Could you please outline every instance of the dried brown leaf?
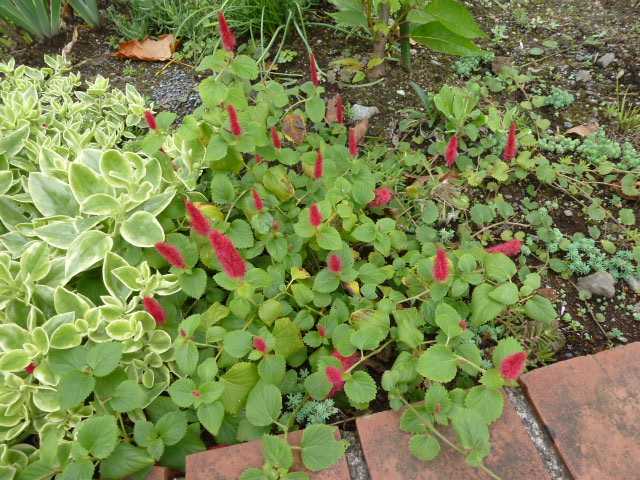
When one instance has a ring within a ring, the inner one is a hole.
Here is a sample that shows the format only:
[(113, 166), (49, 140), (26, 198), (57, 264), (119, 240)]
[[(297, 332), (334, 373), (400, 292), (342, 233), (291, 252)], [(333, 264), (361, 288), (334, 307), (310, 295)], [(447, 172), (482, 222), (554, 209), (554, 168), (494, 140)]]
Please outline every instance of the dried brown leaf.
[(355, 131), (357, 143), (360, 144), (361, 142), (364, 138), (367, 132), (369, 124), (368, 119), (364, 119), (359, 122), (353, 127)]
[(304, 119), (300, 114), (291, 113), (282, 118), (282, 131), (287, 139), (297, 145), (302, 144), (306, 137), (306, 127)]
[(330, 125), (337, 122), (337, 111), (336, 104), (337, 106), (337, 101), (340, 96), (341, 95), (337, 94), (328, 100), (325, 118), (326, 123)]
[(584, 138), (591, 135), (595, 133), (599, 130), (599, 126), (597, 122), (591, 122), (591, 123), (579, 125), (570, 129), (565, 132), (565, 135), (569, 135), (574, 134)]
[(115, 55), (122, 58), (127, 58), (145, 61), (164, 61), (169, 60), (175, 51), (177, 44), (176, 39), (172, 34), (162, 36), (155, 40), (148, 38), (141, 41), (137, 40), (133, 40), (121, 43), (118, 50)]

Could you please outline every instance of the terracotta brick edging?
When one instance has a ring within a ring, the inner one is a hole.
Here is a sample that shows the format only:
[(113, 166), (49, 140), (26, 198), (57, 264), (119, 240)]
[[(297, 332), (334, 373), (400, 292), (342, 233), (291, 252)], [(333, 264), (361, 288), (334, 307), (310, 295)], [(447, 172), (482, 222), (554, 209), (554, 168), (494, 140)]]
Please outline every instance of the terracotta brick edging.
[(154, 466), (147, 476), (145, 480), (172, 480), (182, 475), (181, 472), (178, 472), (163, 466)]
[[(210, 450), (189, 455), (186, 460), (186, 480), (237, 480), (243, 471), (252, 467), (259, 468), (264, 464), (261, 439), (257, 439), (248, 442)], [(311, 472), (303, 469), (298, 450), (294, 450), (294, 466), (292, 471), (305, 470), (312, 480), (349, 480), (350, 476), (345, 457), (341, 458), (339, 462), (331, 468), (318, 472)], [(288, 435), (289, 442), (293, 445), (299, 445), (303, 431), (296, 431)], [(338, 432), (337, 438), (341, 437)]]
[(580, 480), (624, 479), (639, 478), (640, 458), (640, 341), (598, 353), (563, 361), (526, 373), (520, 379), (530, 403), (549, 432), (557, 450), (572, 476)]
[[(410, 434), (400, 431), (399, 422), (402, 412), (386, 411), (379, 413), (358, 417), (356, 423), (365, 457), (372, 480), (488, 480), (488, 475), (480, 470), (468, 465), (460, 454), (446, 445), (441, 445), (441, 453), (434, 461), (424, 462), (414, 457), (409, 450)], [(513, 405), (505, 398), (504, 412), (502, 417), (491, 426), (492, 452), (485, 462), (486, 466), (505, 480), (546, 480), (550, 478), (538, 453)]]

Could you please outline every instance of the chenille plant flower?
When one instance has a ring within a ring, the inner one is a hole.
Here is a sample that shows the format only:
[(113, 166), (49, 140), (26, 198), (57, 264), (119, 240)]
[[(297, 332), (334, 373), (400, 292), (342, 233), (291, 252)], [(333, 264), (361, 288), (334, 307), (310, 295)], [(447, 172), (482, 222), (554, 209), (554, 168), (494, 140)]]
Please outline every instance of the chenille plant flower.
[(254, 188), (253, 190), (252, 188), (252, 195), (254, 203), (255, 209), (259, 212), (261, 212), (264, 208), (264, 203), (258, 191)]
[(231, 104), (227, 105), (227, 110), (230, 124), (231, 132), (237, 137), (242, 135), (242, 128), (240, 124), (237, 111), (234, 105)]
[(527, 353), (525, 352), (517, 352), (503, 359), (500, 365), (500, 373), (506, 380), (510, 380), (514, 381), (521, 375), (524, 370), (526, 365)]
[(487, 252), (492, 253), (502, 253), (508, 256), (516, 256), (520, 254), (522, 246), (522, 242), (518, 239), (514, 239), (509, 241), (499, 244), (493, 246), (486, 249)]
[(450, 267), (449, 260), (447, 254), (445, 250), (440, 247), (436, 252), (436, 254), (433, 266), (433, 270), (432, 275), (436, 282), (441, 283), (445, 283), (449, 279), (450, 273)]
[(235, 52), (237, 44), (235, 36), (228, 24), (223, 12), (221, 10), (218, 14), (218, 20), (220, 37), (223, 45), (224, 49), (231, 53)]
[(143, 298), (143, 304), (145, 309), (154, 319), (157, 325), (161, 326), (165, 324), (167, 317), (165, 309), (162, 306), (155, 298), (147, 296)]
[(192, 202), (186, 201), (185, 203), (186, 209), (190, 218), (191, 224), (191, 228), (199, 234), (203, 236), (208, 236), (211, 230), (211, 226), (208, 220), (196, 205)]
[(336, 119), (337, 123), (342, 124), (346, 123), (345, 122), (345, 109), (343, 100), (342, 95), (338, 94), (335, 99)]
[(321, 179), (324, 175), (324, 157), (321, 150), (318, 150), (316, 154), (316, 159), (314, 167), (314, 178), (317, 180)]
[(450, 168), (454, 165), (457, 159), (458, 155), (458, 140), (457, 135), (454, 134), (449, 141), (445, 153), (445, 158), (447, 166)]
[(381, 207), (385, 206), (393, 199), (394, 193), (390, 188), (386, 187), (379, 187), (375, 192), (375, 196), (374, 200), (369, 203), (369, 207)]
[(509, 131), (506, 145), (504, 150), (503, 157), (504, 161), (509, 162), (515, 158), (517, 153), (517, 137), (516, 132), (517, 126), (515, 122), (513, 122), (510, 127)]
[(179, 269), (186, 269), (186, 264), (184, 258), (180, 250), (175, 246), (169, 243), (165, 242), (159, 242), (155, 244), (155, 248), (160, 255), (172, 266)]
[(264, 338), (263, 338), (259, 336), (254, 336), (252, 342), (255, 349), (263, 354), (266, 354), (268, 350), (267, 344)]
[(317, 204), (313, 203), (310, 208), (309, 215), (309, 219), (312, 226), (316, 227), (316, 228), (320, 226), (323, 220), (323, 216)]
[(309, 56), (310, 68), (310, 74), (311, 80), (314, 86), (318, 87), (321, 83), (319, 73), (318, 67), (315, 55), (312, 52)]
[(271, 135), (273, 147), (277, 149), (281, 149), (282, 148), (282, 144), (281, 139), (277, 130), (274, 126), (271, 129)]
[(339, 255), (335, 254), (331, 254), (328, 259), (327, 264), (329, 269), (332, 273), (339, 274), (342, 272), (343, 267), (343, 263), (342, 259)]
[(350, 128), (348, 134), (348, 147), (351, 157), (356, 158), (358, 155), (358, 142), (355, 128)]
[(145, 119), (149, 128), (152, 130), (157, 130), (158, 126), (157, 121), (154, 115), (151, 111), (148, 110), (144, 112)]
[(209, 239), (218, 260), (222, 268), (227, 275), (234, 279), (244, 279), (247, 270), (246, 263), (230, 239), (221, 232), (214, 229), (209, 233)]

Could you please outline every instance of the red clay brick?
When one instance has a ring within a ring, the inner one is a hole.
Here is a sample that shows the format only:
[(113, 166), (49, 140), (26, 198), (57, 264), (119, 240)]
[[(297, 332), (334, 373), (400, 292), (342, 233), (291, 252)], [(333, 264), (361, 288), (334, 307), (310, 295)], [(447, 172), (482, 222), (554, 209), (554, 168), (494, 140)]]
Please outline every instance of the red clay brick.
[(521, 377), (521, 381), (533, 405), (552, 437), (571, 474), (579, 480), (628, 479), (640, 477), (640, 342), (591, 356), (581, 357), (565, 361), (530, 372)]
[[(489, 478), (487, 474), (468, 465), (460, 454), (443, 444), (439, 457), (430, 462), (424, 462), (417, 459), (410, 453), (408, 444), (411, 435), (400, 430), (399, 423), (401, 413), (388, 411), (368, 416), (359, 417), (356, 422), (366, 460), (373, 480), (485, 480)], [(544, 480), (549, 478), (538, 453), (531, 441), (520, 418), (506, 397), (503, 417), (493, 424), (491, 434), (493, 451), (486, 461), (486, 465), (504, 480)]]
[[(198, 453), (188, 456), (186, 462), (186, 480), (237, 480), (243, 471), (251, 467), (260, 468), (263, 464), (261, 440), (253, 441)], [(329, 469), (314, 473), (307, 471), (312, 480), (349, 480), (348, 468), (344, 456), (338, 464)], [(290, 433), (289, 440), (292, 445), (298, 445), (301, 439), (302, 431)], [(294, 471), (303, 470), (302, 463), (297, 451), (294, 451)]]
[(155, 466), (149, 474), (145, 480), (172, 480), (180, 475), (178, 473), (166, 467), (159, 466)]

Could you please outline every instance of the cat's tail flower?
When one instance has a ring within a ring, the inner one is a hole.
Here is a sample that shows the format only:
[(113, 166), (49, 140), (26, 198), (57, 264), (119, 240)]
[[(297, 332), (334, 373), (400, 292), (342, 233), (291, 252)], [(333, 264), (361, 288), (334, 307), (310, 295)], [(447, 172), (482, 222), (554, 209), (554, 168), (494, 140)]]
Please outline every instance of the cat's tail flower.
[(348, 371), (359, 361), (361, 357), (359, 354), (355, 353), (353, 355), (347, 356), (342, 355), (338, 350), (334, 350), (331, 355), (340, 361), (344, 371)]
[(340, 274), (343, 269), (343, 263), (342, 259), (339, 255), (335, 254), (331, 254), (327, 260), (327, 264), (329, 271), (336, 274)]
[(28, 375), (32, 375), (36, 369), (38, 365), (34, 362), (31, 362), (25, 367), (25, 371)]
[(324, 175), (324, 157), (321, 151), (322, 150), (318, 150), (316, 155), (316, 159), (314, 167), (314, 178), (317, 180), (321, 179)]
[(273, 147), (277, 149), (281, 149), (282, 148), (282, 144), (281, 139), (276, 128), (275, 127), (271, 127), (271, 135)]
[(310, 72), (311, 80), (314, 86), (318, 87), (320, 84), (320, 77), (317, 63), (315, 55), (312, 52), (309, 56), (310, 68)]
[(351, 128), (349, 129), (348, 138), (348, 147), (351, 157), (356, 158), (358, 155), (358, 141), (355, 128)]
[(255, 336), (254, 338), (253, 336), (253, 346), (255, 349), (263, 354), (266, 354), (268, 350), (268, 347), (266, 342), (264, 338), (259, 336)]
[(179, 269), (186, 269), (186, 263), (182, 254), (180, 250), (176, 246), (166, 242), (157, 242), (155, 245), (157, 252), (172, 266)]
[(188, 214), (190, 218), (191, 226), (197, 233), (201, 235), (206, 236), (210, 233), (211, 229), (210, 224), (208, 220), (196, 205), (192, 202), (186, 201), (185, 204)]
[(526, 366), (527, 352), (518, 352), (504, 358), (500, 365), (500, 372), (503, 377), (507, 380), (516, 380), (522, 374)]
[(237, 111), (234, 105), (231, 104), (227, 105), (227, 109), (231, 130), (232, 133), (237, 137), (242, 134), (242, 128), (240, 124)]
[(264, 202), (258, 191), (254, 188), (253, 190), (252, 188), (252, 193), (255, 209), (259, 212), (261, 212), (264, 208)]
[(345, 122), (345, 109), (343, 100), (342, 96), (340, 94), (336, 95), (335, 105), (336, 113), (336, 119), (337, 123), (342, 124), (346, 123)]
[(144, 112), (145, 119), (149, 128), (152, 130), (157, 130), (158, 126), (157, 121), (154, 115), (151, 111), (148, 110)]
[(509, 162), (515, 158), (517, 153), (517, 126), (515, 122), (513, 122), (510, 127), (509, 131), (506, 145), (504, 150), (503, 157), (504, 161)]
[(162, 306), (155, 298), (147, 296), (143, 298), (143, 304), (145, 309), (154, 319), (157, 325), (161, 326), (165, 324), (167, 316), (166, 312)]
[(309, 219), (312, 226), (316, 227), (316, 228), (320, 226), (324, 218), (317, 204), (313, 203), (310, 208), (309, 215)]
[(493, 246), (486, 249), (487, 252), (492, 253), (502, 253), (508, 256), (516, 256), (520, 254), (522, 246), (522, 242), (518, 239), (514, 239), (509, 241), (499, 244)]
[(450, 268), (449, 259), (445, 250), (441, 248), (439, 248), (436, 253), (436, 255), (433, 267), (432, 274), (436, 282), (440, 283), (444, 283), (448, 280), (450, 273)]
[(390, 188), (386, 187), (380, 187), (375, 190), (375, 196), (374, 200), (369, 203), (369, 207), (382, 207), (386, 205), (393, 199), (394, 193)]
[(224, 50), (234, 53), (237, 45), (235, 36), (228, 24), (228, 23), (224, 15), (223, 11), (218, 12), (218, 19), (219, 31)]
[(332, 366), (327, 366), (325, 370), (326, 377), (332, 385), (332, 388), (328, 396), (331, 397), (335, 396), (336, 394), (344, 389), (345, 380), (344, 380), (342, 371), (338, 367)]
[(446, 148), (445, 154), (445, 158), (448, 168), (452, 167), (455, 163), (457, 159), (458, 155), (458, 140), (457, 135), (454, 134), (451, 138)]
[(221, 232), (213, 228), (209, 235), (209, 239), (219, 262), (222, 268), (227, 275), (234, 279), (243, 279), (246, 274), (247, 268), (244, 260), (230, 239)]

